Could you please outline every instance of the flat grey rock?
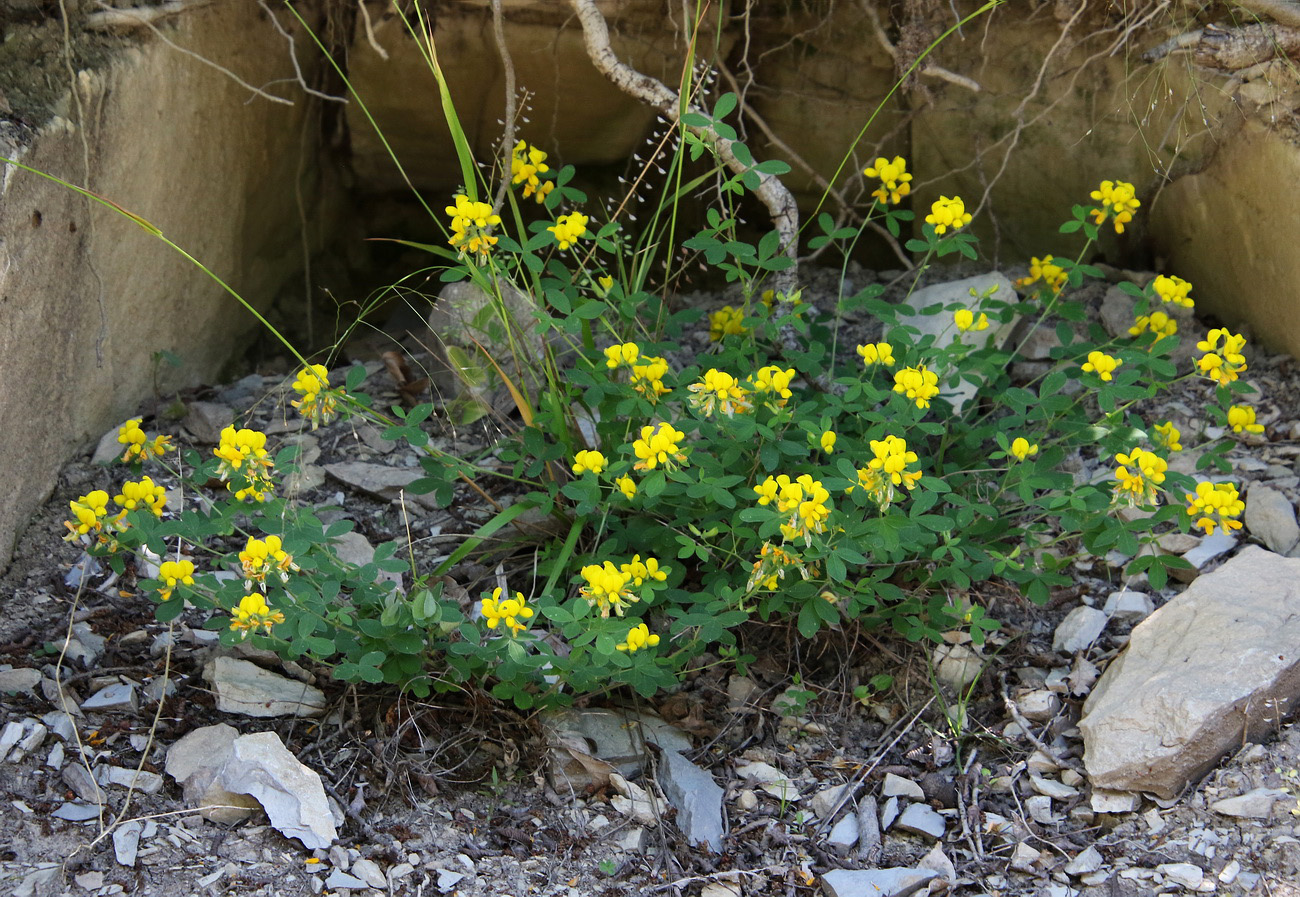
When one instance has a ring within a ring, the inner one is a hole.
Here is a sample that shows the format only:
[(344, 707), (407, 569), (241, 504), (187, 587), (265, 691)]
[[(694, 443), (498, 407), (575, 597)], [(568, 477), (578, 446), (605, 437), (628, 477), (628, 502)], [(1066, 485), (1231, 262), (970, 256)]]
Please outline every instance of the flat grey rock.
[(927, 804), (913, 803), (906, 808), (895, 823), (895, 827), (934, 839), (942, 839), (946, 829), (946, 822), (942, 816)]
[(34, 694), (41, 681), (42, 676), (39, 670), (28, 668), (18, 668), (14, 669), (0, 670), (0, 693), (12, 694), (22, 692)]
[(329, 889), (337, 889), (358, 890), (369, 889), (367, 883), (358, 878), (338, 869), (333, 869), (325, 880), (325, 887)]
[(676, 751), (664, 750), (659, 769), (659, 782), (670, 805), (677, 809), (676, 823), (691, 845), (707, 845), (715, 854), (722, 851), (724, 830), (723, 807), (724, 792), (709, 773), (692, 763)]
[(1196, 547), (1181, 555), (1195, 569), (1171, 569), (1171, 574), (1174, 578), (1184, 582), (1191, 582), (1213, 561), (1236, 548), (1238, 541), (1236, 537), (1220, 529), (1211, 535), (1203, 537)]
[(886, 773), (882, 786), (882, 794), (886, 797), (903, 797), (917, 801), (924, 800), (925, 796), (923, 791), (919, 784), (908, 779), (892, 773)]
[(272, 826), (284, 835), (301, 841), (307, 849), (328, 848), (338, 837), (319, 775), (302, 764), (285, 748), (276, 732), (264, 732), (241, 736), (234, 741), (229, 759), (213, 782), (226, 791), (248, 795), (256, 800), (266, 812)]
[(60, 778), (86, 803), (99, 804), (104, 802), (104, 796), (101, 788), (88, 770), (79, 761), (75, 760), (64, 767)]
[(892, 867), (872, 870), (834, 870), (821, 875), (822, 886), (827, 897), (909, 897), (939, 875), (935, 871), (900, 867)]
[(858, 816), (854, 813), (850, 812), (843, 816), (832, 828), (828, 835), (827, 844), (834, 849), (842, 852), (846, 852), (857, 844), (860, 836)]
[(323, 466), (327, 474), (347, 485), (380, 499), (390, 501), (398, 499), (412, 482), (425, 476), (423, 468), (398, 468), (358, 461), (359, 462), (339, 462)]
[(1300, 642), (1300, 562), (1251, 546), (1213, 572), (1197, 579), (1189, 588), (1135, 627), (1126, 650), (1107, 668), (1088, 699), (1079, 726), (1085, 741), (1085, 764), (1093, 785), (1112, 790), (1149, 792), (1170, 799), (1214, 766), (1227, 751), (1247, 740), (1260, 740), (1273, 724), (1258, 708), (1269, 706), (1293, 707), (1300, 696), (1300, 657), (1294, 649)]
[(186, 804), (199, 809), (204, 819), (223, 824), (231, 824), (247, 818), (257, 812), (260, 806), (251, 796), (227, 792), (215, 780), (232, 753), (234, 741), (239, 737), (238, 731), (224, 723), (192, 730), (170, 747), (167, 753), (165, 771), (181, 785)]
[(101, 784), (130, 788), (134, 787), (138, 791), (148, 794), (156, 794), (160, 792), (164, 783), (163, 777), (159, 774), (144, 770), (129, 769), (124, 767), (109, 766), (100, 768), (103, 774), (99, 780)]
[(580, 788), (593, 782), (587, 758), (600, 761), (626, 777), (631, 777), (643, 769), (646, 757), (646, 741), (655, 744), (666, 753), (689, 751), (692, 745), (685, 733), (653, 714), (600, 709), (567, 709), (542, 714), (541, 720), (551, 758), (551, 773), (558, 786)]
[(64, 802), (50, 814), (56, 818), (73, 822), (82, 822), (98, 818), (100, 810), (97, 805), (88, 803)]
[(1237, 818), (1248, 818), (1267, 819), (1271, 816), (1274, 804), (1280, 799), (1289, 798), (1288, 792), (1282, 789), (1257, 788), (1243, 794), (1219, 800), (1209, 805), (1210, 809), (1219, 814)]
[(140, 821), (132, 820), (122, 823), (113, 830), (112, 837), (116, 861), (121, 865), (127, 867), (135, 867), (143, 825)]
[(220, 403), (197, 401), (188, 403), (188, 412), (181, 425), (199, 442), (210, 445), (216, 445), (220, 442), (222, 429), (234, 424), (235, 418), (234, 410), (230, 406)]
[(1123, 590), (1110, 593), (1107, 598), (1103, 609), (1105, 613), (1117, 619), (1138, 620), (1143, 619), (1153, 613), (1155, 608), (1154, 603), (1150, 596), (1141, 592), (1129, 590)]
[(312, 686), (263, 669), (250, 662), (229, 657), (217, 657), (204, 667), (204, 678), (211, 682), (217, 698), (217, 710), (254, 717), (302, 716), (307, 717), (319, 716), (324, 712), (326, 701), (324, 693)]
[(138, 709), (138, 700), (135, 686), (122, 683), (118, 683), (107, 687), (95, 693), (85, 700), (81, 705), (82, 711), (109, 711), (118, 710), (133, 711)]

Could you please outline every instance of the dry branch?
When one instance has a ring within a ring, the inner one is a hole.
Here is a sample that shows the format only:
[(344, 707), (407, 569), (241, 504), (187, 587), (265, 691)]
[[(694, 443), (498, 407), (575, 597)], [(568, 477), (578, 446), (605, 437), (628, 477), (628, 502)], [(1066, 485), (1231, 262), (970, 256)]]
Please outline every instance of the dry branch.
[[(707, 110), (684, 104), (676, 92), (654, 78), (641, 73), (619, 60), (611, 47), (607, 23), (593, 0), (569, 0), (582, 27), (588, 56), (599, 71), (619, 89), (652, 107), (669, 120), (677, 124), (685, 111), (708, 115)], [(774, 274), (773, 283), (776, 293), (784, 297), (792, 295), (797, 282), (798, 210), (794, 197), (779, 179), (769, 174), (757, 173), (759, 186), (755, 194), (768, 210), (779, 236), (781, 252), (790, 258), (791, 266)], [(710, 127), (687, 126), (687, 130), (711, 147), (724, 165), (734, 173), (740, 174), (750, 170), (735, 154), (732, 140), (720, 136)], [(778, 314), (788, 314), (792, 309), (787, 301), (782, 301)]]
[(1300, 28), (1300, 5), (1292, 0), (1234, 0), (1235, 5), (1257, 15), (1267, 15), (1280, 25)]

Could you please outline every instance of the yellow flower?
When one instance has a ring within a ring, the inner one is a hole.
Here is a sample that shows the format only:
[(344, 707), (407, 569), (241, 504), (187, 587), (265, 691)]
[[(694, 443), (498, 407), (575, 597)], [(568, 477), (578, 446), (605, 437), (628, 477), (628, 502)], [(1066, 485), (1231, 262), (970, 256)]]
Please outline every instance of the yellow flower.
[(599, 565), (594, 564), (585, 566), (581, 569), (579, 574), (586, 584), (580, 589), (579, 595), (592, 606), (599, 609), (603, 618), (607, 618), (611, 610), (619, 617), (623, 616), (626, 604), (638, 601), (639, 597), (632, 593), (628, 587), (631, 575), (617, 568), (608, 560)]
[(659, 397), (671, 391), (664, 385), (663, 378), (668, 372), (668, 366), (666, 360), (660, 357), (647, 356), (642, 358), (640, 363), (631, 364), (630, 383), (633, 389), (652, 402), (656, 402)]
[(1153, 283), (1154, 292), (1166, 303), (1170, 302), (1186, 308), (1194, 308), (1194, 302), (1189, 295), (1193, 286), (1188, 282), (1176, 276), (1161, 275), (1156, 277)]
[(1227, 412), (1227, 423), (1235, 433), (1247, 432), (1256, 434), (1265, 432), (1264, 425), (1256, 423), (1256, 411), (1251, 405), (1232, 405)]
[(264, 628), (268, 636), (273, 625), (285, 622), (285, 618), (282, 612), (272, 612), (263, 595), (257, 592), (244, 596), (237, 607), (232, 612), (230, 630), (244, 630), (244, 638), (258, 628)]
[(140, 426), (142, 418), (130, 419), (120, 427), (116, 441), (126, 446), (124, 453), (119, 460), (125, 463), (143, 462), (152, 456), (161, 457), (171, 448), (170, 437), (158, 435), (150, 442)]
[(948, 198), (941, 195), (940, 199), (932, 204), (931, 213), (924, 218), (927, 223), (932, 224), (937, 235), (942, 235), (950, 228), (957, 230), (970, 223), (972, 216), (966, 212), (963, 200), (959, 197)]
[(812, 534), (825, 532), (825, 523), (832, 510), (829, 503), (830, 495), (821, 482), (805, 474), (792, 481), (788, 475), (782, 474), (774, 478), (770, 476), (762, 483), (753, 488), (759, 504), (764, 506), (775, 502), (778, 513), (791, 515), (781, 526), (782, 535), (788, 541), (802, 537), (806, 543), (810, 543)]
[(643, 648), (657, 646), (660, 642), (660, 635), (649, 633), (648, 626), (643, 623), (629, 629), (625, 642), (616, 645), (617, 650), (633, 653)]
[(1101, 208), (1092, 210), (1093, 222), (1099, 226), (1109, 218), (1113, 218), (1116, 233), (1123, 233), (1125, 225), (1133, 219), (1133, 213), (1140, 207), (1140, 202), (1135, 197), (1135, 187), (1128, 182), (1104, 180), (1098, 188), (1090, 193), (1090, 198), (1101, 202)]
[(1181, 434), (1178, 428), (1170, 421), (1156, 426), (1154, 440), (1155, 444), (1170, 451), (1181, 451), (1183, 447), (1180, 441)]
[(754, 563), (746, 588), (750, 590), (761, 588), (769, 591), (777, 589), (780, 580), (785, 578), (787, 567), (796, 567), (804, 579), (809, 579), (810, 573), (800, 557), (770, 542), (765, 542), (760, 552), (758, 560)]
[(633, 449), (638, 461), (633, 468), (639, 470), (652, 470), (658, 465), (663, 465), (667, 469), (672, 469), (676, 462), (686, 462), (686, 457), (680, 450), (680, 443), (685, 437), (684, 433), (675, 429), (671, 424), (664, 422), (659, 424), (657, 429), (650, 425), (644, 426), (641, 430), (639, 439), (634, 442)]
[(614, 281), (614, 277), (607, 275), (602, 275), (597, 278), (599, 294), (603, 297), (607, 295), (612, 288)]
[(1032, 445), (1023, 437), (1017, 437), (1011, 442), (1010, 453), (1017, 459), (1023, 462), (1026, 458), (1038, 454), (1039, 448), (1037, 444)]
[(1157, 336), (1157, 341), (1162, 338), (1175, 335), (1177, 331), (1177, 321), (1162, 311), (1155, 311), (1148, 315), (1137, 316), (1134, 326), (1128, 331), (1131, 336), (1138, 336), (1149, 331)]
[(166, 500), (165, 490), (162, 486), (154, 484), (150, 477), (146, 476), (137, 482), (129, 481), (123, 484), (122, 493), (114, 497), (115, 503), (127, 511), (131, 511), (146, 508), (156, 516), (161, 517)]
[(1234, 519), (1244, 512), (1245, 506), (1234, 484), (1226, 483), (1213, 484), (1206, 482), (1197, 484), (1195, 493), (1184, 493), (1189, 503), (1187, 510), (1189, 516), (1198, 518), (1193, 525), (1201, 528), (1208, 535), (1212, 535), (1217, 525), (1227, 532), (1242, 528), (1242, 523)]
[(235, 489), (233, 483), (227, 482), (227, 488), (235, 493), (236, 500), (243, 501), (250, 498), (262, 503), (273, 490), (273, 483), (270, 478), (273, 462), (265, 448), (266, 434), (246, 428), (238, 430), (229, 425), (221, 432), (220, 443), (213, 453), (222, 461), (218, 468), (218, 474), (223, 481), (238, 477), (240, 488)]
[(909, 465), (918, 460), (915, 451), (910, 451), (904, 438), (886, 434), (883, 440), (873, 440), (868, 443), (874, 455), (865, 468), (858, 469), (858, 483), (846, 488), (846, 493), (851, 493), (859, 486), (884, 510), (898, 497), (897, 487), (902, 487), (909, 491), (913, 490), (922, 475), (921, 471), (907, 469)]
[(455, 204), (444, 209), (451, 218), (452, 234), (448, 242), (457, 250), (462, 258), (476, 257), (480, 263), (486, 260), (492, 248), (499, 239), (491, 233), (491, 228), (501, 223), (500, 217), (492, 212), (492, 208), (488, 203), (472, 201), (462, 194), (457, 194), (454, 198)]
[(64, 526), (70, 530), (70, 535), (64, 538), (70, 542), (79, 536), (101, 532), (107, 514), (108, 494), (105, 490), (95, 490), (68, 503), (74, 520), (65, 522)]
[(629, 500), (635, 497), (637, 490), (637, 483), (629, 476), (624, 475), (616, 479), (615, 483), (623, 495)]
[(862, 359), (864, 366), (869, 367), (876, 365), (892, 366), (895, 362), (892, 346), (887, 341), (856, 346), (856, 351)]
[(965, 332), (973, 329), (977, 331), (986, 330), (990, 325), (987, 315), (981, 312), (977, 320), (971, 310), (963, 308), (958, 310), (954, 314), (954, 322), (959, 331)]
[(193, 585), (195, 568), (193, 563), (189, 560), (169, 561), (162, 562), (159, 566), (159, 574), (158, 578), (162, 585), (158, 592), (161, 600), (165, 601), (170, 599), (175, 588), (181, 585)]
[(743, 312), (729, 305), (726, 305), (709, 315), (709, 333), (711, 342), (718, 342), (728, 335), (743, 335), (748, 331), (743, 325)]
[(555, 188), (551, 181), (542, 181), (539, 176), (550, 171), (549, 166), (545, 164), (546, 153), (520, 139), (512, 151), (511, 167), (512, 185), (524, 184), (522, 194), (525, 199), (534, 194), (538, 203), (542, 203), (547, 195)]
[(716, 407), (724, 416), (731, 416), (737, 411), (744, 412), (750, 409), (747, 392), (731, 374), (715, 369), (711, 369), (702, 376), (701, 380), (688, 386), (688, 391), (692, 393), (689, 399), (690, 404), (706, 416), (712, 416)]
[(1064, 269), (1053, 263), (1054, 257), (1049, 254), (1040, 259), (1032, 256), (1029, 268), (1029, 275), (1016, 281), (1014, 285), (1020, 289), (1041, 281), (1049, 287), (1054, 295), (1059, 294), (1068, 281), (1068, 276)]
[(666, 581), (668, 573), (668, 568), (661, 568), (657, 559), (649, 557), (642, 563), (639, 553), (633, 557), (631, 562), (620, 566), (620, 571), (628, 577), (634, 586), (639, 587), (647, 580), (662, 582)]
[(1154, 453), (1136, 447), (1128, 454), (1116, 454), (1115, 459), (1120, 466), (1115, 470), (1116, 492), (1118, 497), (1136, 505), (1151, 505), (1156, 499), (1160, 484), (1164, 482), (1167, 462)]
[[(1224, 386), (1238, 379), (1240, 373), (1246, 371), (1247, 365), (1243, 352), (1246, 342), (1244, 336), (1239, 334), (1233, 335), (1225, 327), (1209, 331), (1206, 339), (1197, 343), (1197, 349), (1205, 353), (1197, 364), (1198, 369), (1206, 376)], [(1219, 339), (1223, 339), (1223, 347), (1219, 346)]]
[(579, 475), (588, 472), (600, 474), (609, 462), (601, 452), (593, 450), (581, 450), (575, 456), (575, 461), (572, 467), (572, 472)]
[(776, 366), (766, 366), (759, 369), (751, 380), (752, 389), (754, 394), (762, 396), (766, 404), (779, 408), (785, 406), (792, 393), (789, 386), (797, 374), (793, 368), (783, 370)]
[(833, 453), (837, 438), (837, 434), (829, 430), (822, 433), (820, 440), (820, 444), (823, 452), (828, 454)]
[(561, 251), (566, 250), (577, 243), (587, 232), (588, 216), (576, 212), (566, 215), (559, 216), (554, 225), (547, 227), (547, 230), (554, 234)]
[(334, 393), (329, 390), (328, 371), (324, 365), (316, 364), (301, 369), (291, 388), (299, 395), (298, 399), (291, 402), (292, 406), (299, 410), (302, 416), (311, 422), (312, 429), (316, 429), (320, 424), (329, 422), (335, 416), (337, 409), (337, 399)]
[(902, 156), (895, 156), (892, 162), (880, 156), (876, 159), (874, 165), (864, 169), (862, 173), (868, 177), (880, 179), (881, 185), (870, 194), (880, 202), (886, 204), (898, 204), (902, 198), (910, 193), (910, 183), (914, 175), (906, 172), (906, 163)]
[(1099, 351), (1091, 351), (1088, 356), (1088, 360), (1082, 366), (1083, 371), (1096, 373), (1101, 380), (1109, 382), (1113, 379), (1113, 372), (1122, 364), (1120, 360)]
[(621, 366), (631, 366), (636, 362), (639, 356), (639, 346), (635, 343), (625, 343), (608, 347), (604, 351), (606, 358), (606, 366), (610, 369), (615, 369)]
[(519, 622), (534, 617), (534, 610), (528, 607), (522, 592), (517, 592), (514, 598), (502, 598), (503, 589), (499, 587), (494, 590), (491, 598), (482, 599), (480, 608), (488, 629), (495, 629), (502, 621), (510, 631), (510, 636), (514, 637), (527, 628), (527, 624)]
[(894, 377), (895, 381), (894, 392), (903, 394), (909, 399), (915, 401), (917, 407), (924, 409), (929, 407), (930, 400), (937, 396), (939, 391), (937, 374), (923, 367), (917, 368), (907, 367), (895, 373)]
[(294, 563), (292, 555), (284, 551), (280, 537), (273, 535), (267, 535), (264, 540), (249, 536), (245, 548), (239, 555), (246, 589), (251, 589), (254, 582), (258, 583), (264, 592), (266, 588), (265, 582), (267, 575), (273, 571), (277, 572), (281, 581), (288, 581), (290, 571), (296, 571), (300, 568)]

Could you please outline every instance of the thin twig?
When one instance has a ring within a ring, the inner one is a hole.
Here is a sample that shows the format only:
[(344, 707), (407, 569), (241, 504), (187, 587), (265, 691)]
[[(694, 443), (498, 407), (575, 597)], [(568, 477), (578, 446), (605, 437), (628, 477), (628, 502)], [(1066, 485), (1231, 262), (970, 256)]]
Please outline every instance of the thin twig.
[(276, 16), (264, 0), (258, 0), (259, 5), (266, 13), (278, 33), (283, 36), (288, 44), (288, 54), (293, 66), (298, 84), (308, 94), (324, 100), (346, 104), (350, 101), (345, 97), (332, 95), (315, 89), (308, 85), (299, 63), (296, 53), (295, 39), (293, 35), (281, 25)]
[(368, 10), (366, 0), (362, 0), (357, 5), (361, 15), (368, 44), (384, 61), (388, 61), (390, 57), (388, 53), (376, 40), (371, 19)]

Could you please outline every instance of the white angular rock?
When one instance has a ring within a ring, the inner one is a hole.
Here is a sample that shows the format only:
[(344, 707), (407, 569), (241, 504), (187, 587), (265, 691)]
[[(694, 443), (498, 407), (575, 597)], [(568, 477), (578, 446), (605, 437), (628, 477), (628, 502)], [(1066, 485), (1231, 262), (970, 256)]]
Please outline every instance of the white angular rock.
[(1017, 843), (1013, 851), (1009, 864), (1012, 869), (1023, 872), (1031, 872), (1043, 853), (1022, 841)]
[(21, 692), (34, 693), (41, 681), (42, 677), (39, 670), (28, 668), (11, 669), (0, 670), (0, 694), (11, 694)]
[(260, 805), (250, 795), (230, 793), (215, 783), (216, 777), (230, 757), (234, 742), (240, 734), (234, 728), (224, 724), (195, 729), (172, 745), (167, 754), (165, 769), (182, 787), (184, 799), (188, 805), (198, 807), (203, 818), (226, 825), (247, 818), (257, 811)]
[(1210, 809), (1223, 815), (1239, 818), (1251, 818), (1266, 819), (1271, 816), (1273, 807), (1277, 800), (1287, 798), (1289, 793), (1282, 789), (1257, 788), (1243, 794), (1216, 801), (1210, 805)]
[(149, 794), (156, 794), (160, 792), (164, 782), (162, 775), (145, 770), (139, 770), (113, 766), (104, 766), (100, 768), (102, 775), (99, 780), (102, 785), (112, 785), (127, 788), (133, 788), (138, 791)]
[(764, 791), (782, 800), (795, 801), (802, 799), (797, 785), (785, 775), (785, 773), (770, 764), (760, 761), (739, 764), (735, 770), (736, 774), (745, 779), (755, 782)]
[(1300, 542), (1300, 526), (1297, 522), (1295, 509), (1288, 498), (1280, 492), (1267, 486), (1258, 483), (1251, 486), (1247, 494), (1244, 518), (1246, 529), (1255, 537), (1262, 541), (1269, 550), (1285, 555)]
[[(422, 468), (399, 468), (359, 461), (332, 463), (324, 466), (326, 473), (347, 485), (380, 499), (391, 501), (400, 498), (412, 482), (425, 476)], [(416, 499), (413, 495), (406, 493), (407, 499)]]
[(919, 803), (913, 803), (906, 808), (895, 823), (896, 827), (938, 840), (942, 838), (946, 829), (946, 823), (945, 818), (927, 804)]
[(217, 657), (205, 666), (203, 675), (212, 685), (217, 698), (217, 710), (256, 717), (303, 716), (319, 716), (324, 712), (326, 701), (324, 693), (310, 685), (290, 679), (257, 666), (250, 662), (229, 657)]
[(892, 867), (872, 870), (833, 870), (821, 876), (822, 887), (827, 897), (907, 897), (917, 892), (938, 875), (934, 871), (901, 867)]
[(122, 683), (118, 683), (104, 688), (87, 698), (81, 705), (82, 711), (138, 710), (138, 701), (135, 686)]
[(1090, 807), (1096, 813), (1125, 813), (1135, 811), (1140, 804), (1140, 796), (1132, 792), (1105, 790), (1107, 789), (1094, 788), (1090, 796)]
[(1155, 608), (1153, 600), (1145, 593), (1129, 590), (1123, 590), (1110, 593), (1107, 598), (1103, 609), (1105, 613), (1117, 619), (1133, 619), (1140, 620), (1153, 613)]
[(1016, 706), (1027, 719), (1040, 722), (1052, 719), (1061, 710), (1061, 700), (1057, 695), (1047, 689), (1040, 689), (1028, 693), (1016, 699)]
[(1086, 649), (1100, 636), (1108, 620), (1107, 614), (1101, 610), (1081, 604), (1072, 610), (1056, 628), (1053, 641), (1053, 650), (1059, 653), (1072, 654)]
[(964, 689), (978, 678), (987, 660), (968, 645), (949, 645), (945, 644), (935, 647), (933, 658), (935, 673), (939, 681), (958, 689)]
[(1192, 863), (1170, 863), (1168, 864), (1160, 864), (1156, 868), (1166, 879), (1189, 889), (1199, 889), (1205, 877), (1204, 870)]
[(836, 785), (821, 790), (814, 794), (810, 801), (810, 807), (818, 819), (825, 820), (836, 807), (847, 785)]
[(653, 713), (636, 713), (602, 709), (568, 709), (544, 713), (541, 718), (551, 759), (551, 776), (557, 788), (579, 790), (590, 785), (603, 786), (608, 779), (609, 771), (616, 770), (627, 778), (644, 769), (648, 742), (667, 752), (690, 751), (692, 746), (688, 736)]
[(370, 887), (382, 890), (387, 888), (387, 880), (378, 864), (369, 859), (362, 858), (352, 864), (350, 873), (366, 882)]
[(828, 845), (841, 852), (847, 851), (857, 844), (860, 835), (859, 826), (859, 821), (856, 815), (852, 813), (847, 813), (832, 827), (827, 839)]
[(1068, 875), (1078, 876), (1097, 871), (1103, 864), (1104, 860), (1099, 851), (1093, 846), (1089, 846), (1065, 865), (1064, 870)]
[(299, 762), (285, 747), (275, 732), (265, 732), (241, 736), (234, 740), (229, 758), (214, 782), (226, 791), (253, 797), (266, 812), (272, 826), (286, 836), (300, 840), (307, 849), (328, 848), (338, 836), (319, 775)]
[(1212, 562), (1235, 548), (1237, 544), (1236, 537), (1220, 529), (1213, 534), (1202, 538), (1197, 546), (1181, 556), (1192, 566), (1192, 570), (1175, 568), (1170, 571), (1172, 576), (1182, 582), (1191, 582)]
[(1264, 706), (1292, 707), (1300, 697), (1300, 659), (1293, 647), (1300, 642), (1300, 598), (1293, 585), (1300, 577), (1300, 560), (1289, 560), (1252, 545), (1211, 574), (1198, 578), (1188, 589), (1134, 628), (1127, 649), (1110, 665), (1088, 699), (1079, 726), (1085, 740), (1085, 765), (1095, 786), (1114, 790), (1149, 791), (1170, 799), (1214, 765), (1223, 754), (1246, 739), (1259, 740), (1269, 726), (1268, 715), (1257, 711)]
[(1078, 795), (1078, 790), (1058, 781), (1031, 774), (1030, 779), (1032, 788), (1039, 794), (1056, 799), (1067, 799)]
[(886, 773), (882, 786), (882, 794), (886, 797), (902, 797), (916, 801), (923, 801), (925, 797), (923, 790), (918, 783), (892, 773)]
[(143, 827), (143, 823), (137, 820), (130, 820), (122, 823), (113, 830), (112, 837), (116, 861), (121, 865), (129, 868), (135, 866)]

